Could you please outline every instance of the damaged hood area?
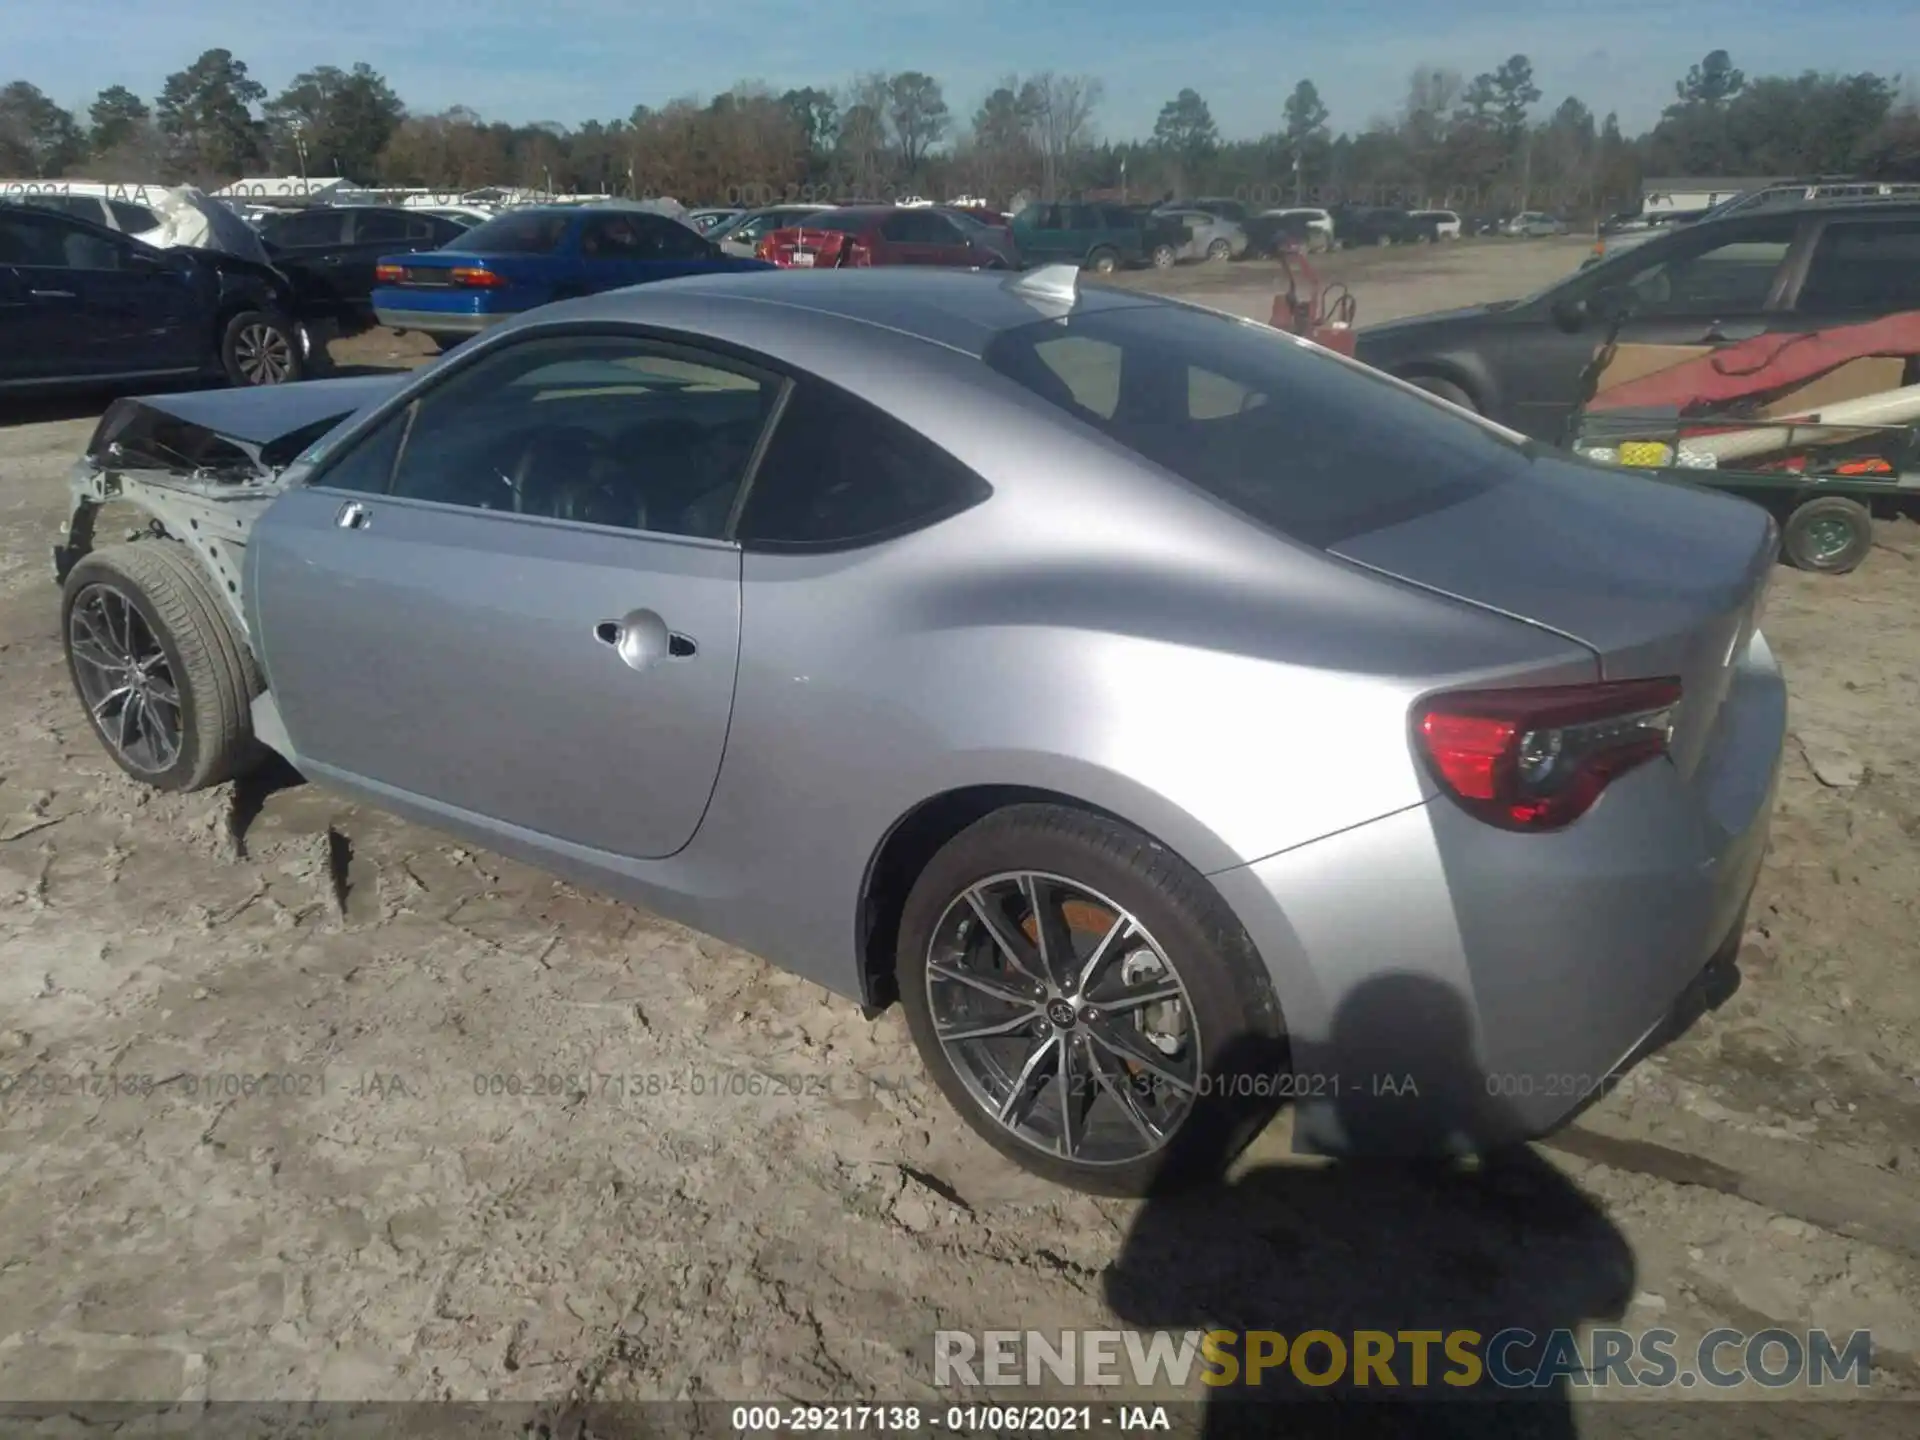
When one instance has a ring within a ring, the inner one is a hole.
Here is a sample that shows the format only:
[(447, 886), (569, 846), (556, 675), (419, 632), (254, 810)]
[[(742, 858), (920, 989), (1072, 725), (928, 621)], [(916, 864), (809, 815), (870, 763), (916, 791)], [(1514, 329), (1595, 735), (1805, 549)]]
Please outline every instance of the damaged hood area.
[(101, 468), (158, 470), (174, 474), (250, 480), (269, 480), (308, 447), (351, 416), (393, 394), (408, 377), (406, 371), (391, 374), (249, 388), (121, 398), (106, 410), (87, 448), (86, 457)]

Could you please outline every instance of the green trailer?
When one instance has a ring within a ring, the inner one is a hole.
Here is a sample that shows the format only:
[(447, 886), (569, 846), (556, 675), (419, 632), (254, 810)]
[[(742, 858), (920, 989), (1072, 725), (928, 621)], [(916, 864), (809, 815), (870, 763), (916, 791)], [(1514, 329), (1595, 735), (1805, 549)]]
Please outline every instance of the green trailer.
[(1915, 513), (1920, 506), (1920, 437), (1914, 425), (1823, 424), (1804, 420), (1767, 420), (1725, 415), (1683, 417), (1671, 409), (1581, 413), (1572, 423), (1571, 449), (1588, 460), (1640, 469), (1740, 496), (1773, 512), (1782, 528), (1782, 559), (1800, 569), (1835, 575), (1848, 573), (1864, 561), (1873, 543), (1873, 518)]

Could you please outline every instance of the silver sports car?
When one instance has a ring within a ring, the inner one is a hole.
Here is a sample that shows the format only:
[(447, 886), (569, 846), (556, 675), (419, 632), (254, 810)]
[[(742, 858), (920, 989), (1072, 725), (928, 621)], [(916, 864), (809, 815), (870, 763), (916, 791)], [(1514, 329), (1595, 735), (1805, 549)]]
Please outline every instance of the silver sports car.
[[(901, 268), (696, 277), (540, 308), (409, 376), (117, 401), (74, 471), (74, 519), (56, 558), (73, 683), (101, 739), (130, 775), (174, 791), (225, 781), (272, 749), (313, 780), (634, 901), (757, 952), (873, 1009), (900, 1001), (929, 1071), (962, 1115), (1005, 1155), (1067, 1185), (1134, 1194), (1214, 1174), (1284, 1105), (1302, 1150), (1479, 1152), (1553, 1129), (1723, 985), (1764, 848), (1786, 721), (1783, 679), (1756, 625), (1777, 539), (1762, 510), (1699, 490), (1578, 462), (1269, 327), (1044, 269), (1015, 277)], [(95, 511), (110, 500), (146, 510), (144, 538), (93, 548)]]

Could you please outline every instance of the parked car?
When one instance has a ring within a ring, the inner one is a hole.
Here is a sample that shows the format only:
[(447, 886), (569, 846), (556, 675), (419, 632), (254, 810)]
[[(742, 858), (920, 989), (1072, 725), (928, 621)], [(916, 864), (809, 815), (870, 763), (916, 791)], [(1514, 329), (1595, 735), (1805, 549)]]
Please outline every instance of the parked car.
[(473, 206), (457, 206), (410, 206), (404, 207), (410, 213), (420, 213), (452, 221), (466, 229), (470, 229), (491, 219), (497, 214), (497, 210)]
[(1356, 358), (1536, 438), (1557, 441), (1580, 398), (1581, 378), (1606, 330), (1603, 313), (1627, 311), (1618, 339), (1630, 343), (1712, 345), (1770, 332), (1803, 332), (1920, 307), (1920, 204), (1866, 204), (1736, 216), (1668, 229), (1632, 250), (1577, 272), (1528, 298), (1364, 327), (1357, 334)]
[(1411, 212), (1414, 219), (1433, 224), (1435, 238), (1442, 240), (1459, 240), (1463, 233), (1463, 221), (1459, 214), (1451, 210), (1440, 209), (1436, 210), (1423, 210)]
[(724, 253), (741, 258), (754, 258), (761, 240), (774, 231), (791, 226), (808, 217), (835, 207), (809, 204), (774, 205), (746, 212), (734, 220), (709, 232), (708, 237), (716, 242)]
[(703, 234), (711, 234), (717, 228), (736, 220), (745, 213), (740, 207), (706, 208), (688, 211), (684, 217), (686, 221)]
[(1022, 269), (1022, 262), (1009, 219), (983, 207), (978, 209), (939, 205), (936, 210), (952, 219), (974, 239), (988, 246), (1004, 261), (1007, 268)]
[(1003, 238), (973, 221), (962, 221), (933, 206), (841, 206), (807, 218), (794, 227), (772, 232), (761, 241), (757, 256), (782, 268), (826, 268), (909, 265), (1011, 269), (1016, 262)]
[(1268, 210), (1246, 222), (1251, 247), (1256, 253), (1267, 254), (1274, 250), (1279, 239), (1284, 238), (1300, 248), (1315, 251), (1331, 250), (1337, 242), (1337, 230), (1332, 216), (1326, 209), (1315, 207), (1292, 207)]
[(1651, 213), (1637, 218), (1637, 222), (1630, 222), (1610, 228), (1606, 224), (1599, 227), (1596, 242), (1585, 264), (1597, 263), (1600, 259), (1629, 250), (1673, 228), (1690, 224), (1707, 216), (1708, 210), (1691, 209)]
[(1337, 207), (1331, 211), (1340, 245), (1347, 248), (1370, 245), (1381, 246), (1427, 242), (1436, 237), (1433, 222), (1416, 219), (1408, 210), (1389, 207), (1357, 207)]
[[(76, 467), (59, 618), (81, 720), (127, 774), (160, 791), (193, 791), (241, 773), (268, 749), (313, 781), (649, 907), (876, 1009), (898, 1000), (928, 1071), (966, 1121), (1020, 1166), (1098, 1193), (1153, 1193), (1214, 1177), (1289, 1098), (1302, 1149), (1400, 1153), (1486, 1151), (1552, 1129), (1675, 1017), (1688, 1018), (1725, 978), (1763, 854), (1785, 736), (1785, 684), (1755, 625), (1778, 534), (1758, 506), (1550, 453), (1258, 324), (1146, 295), (1086, 287), (1059, 265), (1012, 278), (901, 267), (881, 274), (706, 275), (550, 306), (412, 375), (321, 382), (269, 396), (154, 397), (113, 406)], [(145, 508), (147, 539), (93, 548), (94, 514), (114, 498)]]
[(1246, 231), (1239, 224), (1207, 211), (1194, 209), (1172, 210), (1160, 209), (1154, 214), (1185, 226), (1188, 233), (1188, 240), (1179, 253), (1178, 259), (1195, 261), (1238, 259), (1247, 253), (1249, 241)]
[(522, 312), (559, 299), (705, 272), (763, 268), (762, 262), (727, 255), (714, 242), (673, 217), (637, 207), (582, 205), (528, 207), (509, 211), (461, 235), (454, 246), (423, 253), (390, 255), (379, 262), (372, 302), (380, 323), (400, 332), (422, 332), (444, 348)]
[(346, 205), (312, 207), (264, 218), (257, 227), (274, 265), (293, 281), (303, 315), (329, 320), (342, 336), (363, 332), (377, 324), (373, 301), (377, 264), (393, 254), (436, 250), (467, 234), (471, 227), (436, 215), (396, 207)]
[(157, 228), (160, 219), (151, 208), (131, 201), (100, 194), (57, 193), (49, 191), (24, 191), (18, 194), (8, 192), (3, 203), (27, 205), (52, 210), (124, 233), (136, 235)]
[(1539, 238), (1564, 235), (1568, 233), (1568, 226), (1564, 220), (1544, 212), (1529, 211), (1519, 213), (1507, 222), (1504, 233), (1514, 237)]
[(0, 203), (0, 390), (112, 385), (216, 375), (235, 385), (273, 384), (300, 379), (307, 369), (309, 339), (298, 317), (294, 287), (273, 269), (223, 252), (188, 248), (160, 249), (108, 228), (42, 207)]
[(1162, 207), (1168, 209), (1200, 210), (1243, 226), (1252, 216), (1251, 210), (1244, 202), (1228, 197), (1201, 197), (1196, 199)]
[(1066, 261), (1103, 273), (1148, 265), (1163, 269), (1173, 265), (1190, 238), (1184, 223), (1120, 205), (1079, 202), (1042, 203), (1031, 204), (1014, 214), (1012, 230), (1021, 255), (1028, 264)]

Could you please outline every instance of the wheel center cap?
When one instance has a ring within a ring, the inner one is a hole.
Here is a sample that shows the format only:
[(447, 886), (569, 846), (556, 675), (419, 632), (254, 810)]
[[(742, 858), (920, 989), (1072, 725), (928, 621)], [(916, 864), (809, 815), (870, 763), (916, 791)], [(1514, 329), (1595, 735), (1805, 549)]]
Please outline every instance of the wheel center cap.
[(1078, 1021), (1078, 1011), (1072, 1003), (1062, 998), (1055, 998), (1046, 1005), (1046, 1014), (1050, 1023), (1060, 1029), (1071, 1029)]

